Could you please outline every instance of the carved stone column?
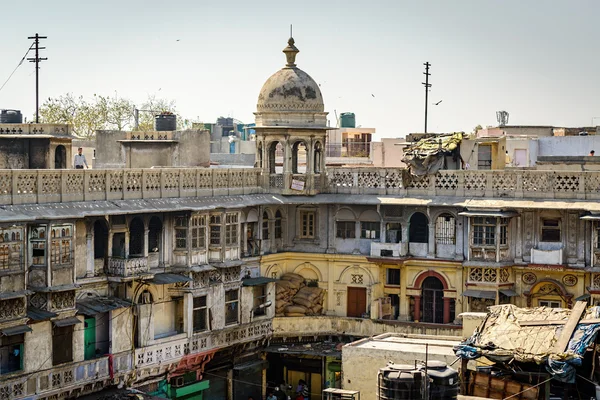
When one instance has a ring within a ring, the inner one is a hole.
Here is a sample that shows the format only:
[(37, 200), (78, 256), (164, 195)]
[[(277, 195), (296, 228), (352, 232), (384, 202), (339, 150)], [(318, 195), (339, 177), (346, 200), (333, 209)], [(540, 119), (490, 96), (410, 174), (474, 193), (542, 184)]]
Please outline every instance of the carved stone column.
[(89, 277), (93, 277), (95, 273), (94, 262), (95, 257), (93, 244), (94, 238), (94, 233), (88, 229), (86, 236), (86, 251), (87, 249), (86, 276)]

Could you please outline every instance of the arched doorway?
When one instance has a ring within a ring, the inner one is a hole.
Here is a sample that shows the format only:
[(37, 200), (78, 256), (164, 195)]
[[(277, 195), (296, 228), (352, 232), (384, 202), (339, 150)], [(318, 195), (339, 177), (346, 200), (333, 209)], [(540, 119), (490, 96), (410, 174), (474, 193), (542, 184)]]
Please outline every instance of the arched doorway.
[(298, 141), (293, 144), (292, 149), (292, 173), (297, 174), (301, 173), (305, 173), (307, 169), (306, 162), (307, 158), (306, 147), (305, 143), (301, 141)]
[(162, 231), (163, 227), (162, 222), (159, 217), (153, 216), (149, 222), (148, 242), (149, 264), (150, 268), (155, 268), (159, 266), (161, 260), (162, 246)]
[(65, 146), (61, 145), (58, 145), (55, 150), (54, 161), (55, 159), (55, 169), (65, 169), (66, 167), (67, 162), (66, 158), (66, 150)]
[(431, 276), (423, 280), (422, 289), (422, 322), (437, 323), (444, 323), (444, 285), (437, 277)]
[(108, 251), (108, 226), (106, 221), (100, 219), (95, 221), (93, 226), (94, 232), (94, 261), (96, 271), (105, 269), (107, 265)]
[(419, 212), (415, 212), (410, 218), (409, 233), (409, 242), (416, 243), (428, 243), (429, 232), (428, 231), (428, 219), (424, 214)]
[(137, 217), (131, 221), (129, 229), (129, 257), (140, 257), (144, 255), (144, 225), (141, 218)]
[(282, 166), (284, 158), (285, 160), (283, 146), (277, 140), (269, 145), (268, 154), (268, 165), (270, 174), (283, 173), (283, 167), (277, 167), (276, 157), (282, 157)]
[(313, 161), (314, 165), (314, 169), (313, 169), (315, 174), (320, 174), (321, 172), (322, 152), (322, 146), (320, 142), (316, 142), (315, 144), (314, 153), (314, 159)]

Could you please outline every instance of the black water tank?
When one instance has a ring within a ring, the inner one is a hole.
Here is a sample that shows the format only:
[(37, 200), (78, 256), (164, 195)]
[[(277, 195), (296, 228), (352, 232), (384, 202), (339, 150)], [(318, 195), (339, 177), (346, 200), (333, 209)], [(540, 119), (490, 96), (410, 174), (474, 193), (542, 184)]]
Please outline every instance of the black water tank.
[(155, 116), (155, 131), (177, 131), (177, 119), (176, 115), (172, 114), (161, 114)]
[(14, 123), (19, 124), (23, 123), (23, 117), (20, 110), (14, 110), (2, 109), (4, 110), (0, 110), (0, 123)]
[(393, 365), (393, 364), (379, 370), (378, 377), (378, 391), (377, 389), (378, 400), (424, 400), (426, 391), (427, 379), (424, 371), (416, 370), (413, 366), (407, 365)]
[(427, 363), (427, 368), (426, 372), (430, 380), (429, 399), (434, 400), (454, 400), (458, 398), (459, 388), (459, 376), (457, 371), (447, 366), (446, 363), (439, 361), (432, 360)]

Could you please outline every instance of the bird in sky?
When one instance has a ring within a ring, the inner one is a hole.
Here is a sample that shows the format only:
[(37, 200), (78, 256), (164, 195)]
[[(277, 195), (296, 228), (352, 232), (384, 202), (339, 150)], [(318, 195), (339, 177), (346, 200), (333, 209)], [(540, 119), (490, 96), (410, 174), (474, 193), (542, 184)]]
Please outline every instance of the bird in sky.
[(441, 100), (436, 103), (434, 103), (434, 105), (438, 105), (444, 100)]
[(374, 94), (371, 94), (372, 97), (375, 97)]

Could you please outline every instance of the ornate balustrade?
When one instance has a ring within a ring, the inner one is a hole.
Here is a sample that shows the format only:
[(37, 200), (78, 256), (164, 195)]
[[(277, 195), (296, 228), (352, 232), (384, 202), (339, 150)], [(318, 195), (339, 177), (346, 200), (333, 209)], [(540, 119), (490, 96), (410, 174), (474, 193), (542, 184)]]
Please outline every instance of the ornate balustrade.
[(369, 194), (415, 196), (447, 196), (466, 197), (560, 199), (600, 199), (600, 172), (551, 171), (545, 170), (444, 170), (435, 175), (426, 176), (421, 179), (410, 177), (406, 170), (394, 168), (331, 168), (327, 170), (328, 178), (328, 187), (321, 192), (349, 194)]
[[(36, 371), (26, 377), (20, 375), (12, 379), (3, 379), (0, 385), (0, 399), (7, 400), (29, 398), (33, 395), (37, 398), (43, 398), (44, 395), (49, 395), (67, 390), (73, 389), (73, 393), (81, 394), (95, 390), (94, 385), (110, 379), (109, 364), (108, 356), (95, 359), (76, 363), (69, 363), (63, 367), (57, 366), (47, 370)], [(100, 387), (104, 386), (102, 383)]]
[(17, 204), (86, 201), (93, 200), (115, 200), (182, 197), (196, 197), (218, 195), (237, 195), (257, 193), (264, 191), (259, 186), (259, 171), (254, 169), (165, 168), (151, 169), (53, 170), (0, 170), (0, 204)]
[(149, 271), (148, 257), (122, 258), (118, 258), (110, 257), (108, 264), (108, 274), (110, 275), (122, 277), (129, 277), (138, 275), (148, 273)]
[[(272, 174), (266, 179), (260, 179), (260, 170), (235, 168), (225, 169), (193, 168), (184, 168), (81, 170), (0, 170), (0, 204), (17, 204), (84, 201), (93, 200), (112, 200), (254, 194), (271, 191), (280, 192), (284, 185), (283, 174)], [(480, 171), (476, 170), (448, 170), (418, 179), (409, 176), (403, 168), (328, 168), (325, 186), (319, 189), (320, 193), (389, 195), (408, 196), (427, 196), (547, 199), (600, 199), (600, 172), (590, 171), (585, 172), (565, 171), (517, 170)]]
[(200, 334), (196, 334), (191, 338), (169, 341), (165, 343), (145, 347), (135, 350), (136, 367), (141, 368), (153, 365), (158, 365), (178, 362), (184, 356), (198, 354), (232, 345), (234, 344), (266, 339), (272, 336), (272, 320), (261, 320), (246, 324), (229, 327), (216, 331), (212, 331)]
[(0, 127), (0, 135), (51, 135), (55, 136), (57, 135), (62, 136), (69, 135), (69, 125), (65, 124), (2, 124)]

